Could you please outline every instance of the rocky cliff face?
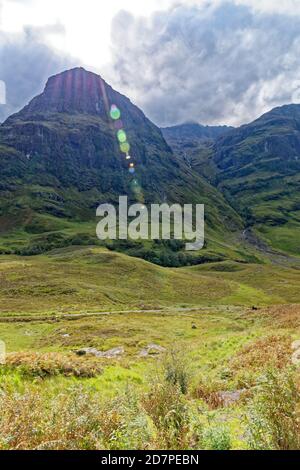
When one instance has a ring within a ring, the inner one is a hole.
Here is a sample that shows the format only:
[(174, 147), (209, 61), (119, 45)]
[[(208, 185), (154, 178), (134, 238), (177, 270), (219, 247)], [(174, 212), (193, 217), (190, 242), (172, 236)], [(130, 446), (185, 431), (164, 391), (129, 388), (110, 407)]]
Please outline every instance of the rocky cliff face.
[[(0, 145), (11, 148), (19, 152), (20, 163), (24, 168), (24, 177), (30, 174), (30, 180), (44, 184), (51, 177), (55, 178), (57, 184), (76, 187), (82, 191), (96, 187), (102, 192), (108, 191), (111, 185), (113, 191), (126, 191), (126, 185), (130, 180), (128, 173), (128, 162), (121, 150), (117, 135), (120, 128), (125, 131), (130, 148), (127, 153), (130, 153), (133, 162), (144, 175), (145, 185), (155, 186), (155, 181), (151, 181), (151, 175), (147, 172), (146, 165), (153, 165), (153, 173), (156, 173), (155, 165), (160, 166), (161, 176), (166, 172), (172, 175), (178, 166), (171, 150), (166, 143), (159, 129), (147, 119), (143, 113), (124, 96), (115, 91), (98, 76), (81, 68), (71, 70), (50, 78), (43, 93), (35, 98), (22, 110), (8, 119), (0, 128)], [(113, 104), (122, 112), (119, 120), (110, 119), (110, 109)], [(11, 164), (15, 163), (12, 159)]]
[[(269, 170), (276, 168), (285, 174), (289, 171), (299, 171), (300, 167), (300, 162), (298, 158), (300, 154), (300, 105), (287, 105), (272, 110), (253, 122), (236, 129), (217, 140), (215, 148), (215, 161), (221, 169), (228, 170), (231, 168), (237, 170), (242, 168), (246, 165), (261, 164), (263, 161), (270, 162)], [(276, 158), (277, 164), (274, 163)]]
[(56, 113), (82, 113), (100, 116), (103, 119), (107, 119), (107, 110), (105, 107), (105, 97), (108, 100), (120, 99), (120, 95), (114, 92), (105, 82), (101, 77), (96, 75), (81, 68), (76, 68), (56, 75), (49, 78), (43, 93), (32, 100), (29, 105), (24, 108), (22, 112), (22, 116), (32, 116), (32, 114), (53, 112)]
[[(124, 129), (132, 147), (132, 153), (137, 160), (145, 161), (156, 153), (164, 152), (171, 158), (172, 154), (159, 129), (145, 117), (141, 110), (132, 104), (129, 99), (114, 90), (99, 76), (79, 67), (49, 78), (43, 93), (35, 98), (22, 110), (8, 119), (1, 127), (1, 139), (5, 144), (12, 145), (27, 154), (30, 150), (37, 151), (33, 146), (39, 147), (40, 153), (47, 152), (46, 144), (53, 145), (55, 140), (62, 147), (58, 140), (67, 136), (69, 145), (73, 147), (74, 153), (83, 143), (82, 162), (97, 164), (97, 160), (105, 160), (105, 155), (96, 154), (105, 151), (109, 154), (117, 154), (119, 149), (116, 134), (120, 128)], [(110, 116), (110, 109), (113, 104), (122, 112), (119, 120), (113, 122)], [(81, 126), (83, 131), (80, 136), (77, 131)], [(91, 143), (86, 149), (85, 140)], [(57, 153), (57, 149), (51, 148), (52, 153)], [(92, 157), (86, 160), (88, 155)]]

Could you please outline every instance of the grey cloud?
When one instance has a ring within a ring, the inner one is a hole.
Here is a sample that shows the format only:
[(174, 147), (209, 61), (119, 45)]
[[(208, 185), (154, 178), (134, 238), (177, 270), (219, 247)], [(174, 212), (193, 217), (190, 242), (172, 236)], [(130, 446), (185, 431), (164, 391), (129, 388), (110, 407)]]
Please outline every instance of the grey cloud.
[(293, 92), (300, 87), (300, 15), (292, 17), (274, 13), (260, 13), (246, 6), (227, 1), (218, 5), (208, 4), (202, 7), (178, 6), (167, 11), (154, 13), (151, 18), (136, 18), (125, 12), (121, 12), (115, 17), (112, 28), (113, 72), (111, 76), (115, 85), (127, 94), (141, 106), (150, 118), (160, 125), (169, 125), (190, 120), (213, 124), (224, 122), (235, 124), (251, 120), (272, 107), (292, 101)]
[(50, 33), (63, 33), (61, 25), (55, 25), (42, 28), (26, 28), (21, 34), (11, 34), (0, 32), (0, 80), (4, 81), (6, 85), (6, 105), (0, 105), (0, 122), (11, 114), (24, 106), (33, 97), (42, 91), (47, 78), (51, 75), (71, 66), (75, 65), (75, 61), (71, 58), (67, 56), (61, 56), (48, 46), (45, 41), (45, 34)]

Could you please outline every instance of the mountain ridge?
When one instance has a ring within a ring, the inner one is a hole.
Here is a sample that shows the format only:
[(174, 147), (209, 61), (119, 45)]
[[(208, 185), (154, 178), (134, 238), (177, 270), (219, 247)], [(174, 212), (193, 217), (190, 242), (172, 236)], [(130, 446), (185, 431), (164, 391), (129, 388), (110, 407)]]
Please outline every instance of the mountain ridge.
[(183, 159), (189, 163), (191, 168), (203, 176), (222, 193), (227, 201), (243, 218), (245, 224), (256, 231), (256, 236), (261, 237), (263, 243), (267, 243), (272, 249), (290, 253), (292, 255), (299, 255), (298, 236), (300, 217), (300, 104), (288, 104), (273, 109), (251, 122), (234, 129), (206, 144), (199, 142), (193, 145), (193, 139), (184, 140), (180, 143), (169, 140), (171, 146)]
[[(203, 203), (207, 205), (206, 221), (209, 244), (212, 252), (216, 253), (215, 245), (220, 246), (217, 256), (222, 257), (227, 249), (222, 243), (224, 231), (230, 237), (231, 232), (240, 231), (243, 225), (240, 216), (226, 202), (222, 195), (201, 176), (197, 174), (177, 156), (173, 153), (159, 129), (127, 98), (115, 91), (97, 75), (80, 68), (76, 68), (50, 78), (43, 93), (35, 98), (22, 110), (8, 118), (0, 127), (0, 151), (1, 191), (0, 221), (6, 235), (8, 228), (25, 231), (24, 240), (30, 235), (30, 242), (44, 233), (61, 232), (60, 227), (67, 227), (76, 222), (77, 230), (87, 223), (96, 225), (95, 216), (96, 207), (103, 202), (117, 202), (119, 195), (127, 194), (131, 202), (153, 203), (157, 202), (184, 203)], [(126, 142), (131, 149), (122, 153), (117, 136), (120, 129), (126, 133)], [(110, 119), (111, 105), (117, 106), (121, 114), (120, 119)], [(136, 172), (129, 172), (127, 157), (129, 151)], [(6, 247), (7, 241), (1, 244)]]
[[(242, 235), (249, 227), (255, 235), (247, 240), (260, 238), (275, 249), (293, 254), (299, 253), (297, 242), (297, 229), (300, 223), (300, 199), (299, 195), (300, 153), (300, 105), (287, 105), (270, 111), (253, 122), (237, 128), (202, 126), (193, 122), (163, 131), (156, 126), (126, 97), (115, 90), (99, 76), (82, 68), (75, 68), (49, 78), (43, 91), (18, 113), (11, 116), (0, 126), (0, 196), (0, 224), (4, 239), (0, 240), (0, 248), (16, 251), (29, 241), (29, 251), (36, 252), (30, 246), (38, 242), (40, 250), (44, 237), (56, 237), (65, 232), (75, 237), (86, 227), (91, 241), (91, 228), (95, 228), (95, 209), (102, 202), (118, 202), (119, 195), (127, 194), (130, 202), (156, 203), (160, 202), (181, 203), (202, 203), (206, 205), (206, 246), (198, 257), (198, 262), (213, 259), (249, 260), (257, 257), (257, 245), (252, 249)], [(132, 247), (129, 243), (127, 248), (134, 254), (157, 261), (157, 247)], [(126, 149), (125, 153), (117, 137), (120, 130), (125, 137)], [(8, 241), (9, 234), (18, 232), (21, 239), (16, 243)], [(112, 105), (117, 111), (117, 120), (111, 117)], [(127, 156), (133, 164), (134, 171), (129, 171)], [(169, 265), (164, 259), (161, 263)]]

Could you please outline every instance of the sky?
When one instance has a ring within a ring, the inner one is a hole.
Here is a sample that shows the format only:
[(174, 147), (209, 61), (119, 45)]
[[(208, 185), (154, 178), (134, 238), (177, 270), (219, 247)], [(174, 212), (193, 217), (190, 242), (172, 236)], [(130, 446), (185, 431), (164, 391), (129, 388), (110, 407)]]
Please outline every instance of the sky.
[(83, 66), (98, 73), (116, 89), (125, 94), (144, 111), (146, 115), (158, 125), (163, 126), (174, 125), (189, 121), (212, 125), (225, 124), (237, 126), (250, 121), (276, 106), (292, 102), (300, 103), (300, 0), (69, 0), (0, 0), (0, 121), (23, 106), (34, 96), (42, 91), (48, 76), (75, 66)]

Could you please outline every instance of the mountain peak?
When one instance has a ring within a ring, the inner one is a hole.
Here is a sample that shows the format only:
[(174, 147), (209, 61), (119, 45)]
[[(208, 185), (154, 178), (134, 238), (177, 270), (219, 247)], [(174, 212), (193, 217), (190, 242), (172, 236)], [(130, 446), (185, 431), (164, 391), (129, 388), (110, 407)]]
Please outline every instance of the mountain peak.
[(74, 67), (74, 68), (63, 71), (48, 78), (44, 92), (55, 83), (60, 83), (58, 84), (69, 82), (67, 81), (80, 83), (82, 82), (87, 83), (92, 81), (96, 81), (103, 80), (100, 75), (98, 75), (95, 73), (87, 70), (82, 67)]
[(107, 98), (107, 93), (111, 94), (112, 89), (100, 76), (81, 67), (77, 67), (50, 77), (47, 82), (43, 93), (32, 100), (27, 107), (23, 108), (25, 113), (48, 112), (71, 113), (79, 113), (96, 114), (104, 117), (107, 112), (106, 106)]

